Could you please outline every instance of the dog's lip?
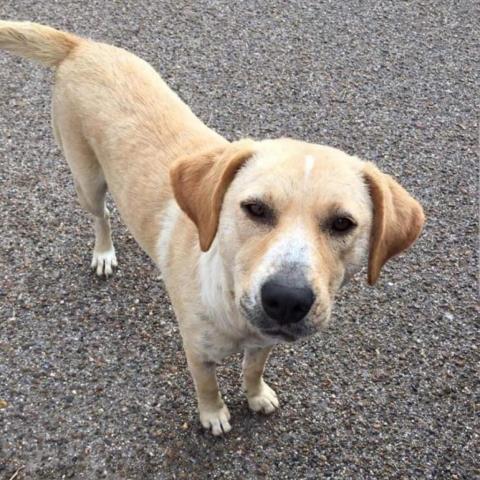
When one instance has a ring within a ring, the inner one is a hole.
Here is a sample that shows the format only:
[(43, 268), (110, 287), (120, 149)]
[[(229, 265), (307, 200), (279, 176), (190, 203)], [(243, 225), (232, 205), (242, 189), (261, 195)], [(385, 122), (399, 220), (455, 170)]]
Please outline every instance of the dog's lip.
[(295, 335), (289, 332), (285, 332), (284, 330), (278, 329), (264, 329), (263, 328), (262, 333), (269, 335), (269, 336), (280, 337), (290, 342), (291, 342), (295, 341), (298, 337)]

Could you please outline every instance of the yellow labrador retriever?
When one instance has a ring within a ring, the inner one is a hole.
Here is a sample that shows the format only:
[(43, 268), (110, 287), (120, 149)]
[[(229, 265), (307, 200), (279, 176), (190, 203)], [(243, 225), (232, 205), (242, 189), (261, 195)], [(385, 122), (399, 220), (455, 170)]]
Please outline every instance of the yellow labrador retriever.
[(425, 220), (421, 206), (392, 178), (382, 173), (372, 164), (329, 147), (284, 138), (264, 141), (241, 140), (231, 143), (202, 123), (146, 62), (121, 49), (33, 23), (0, 21), (0, 48), (56, 68), (53, 98), (53, 131), (72, 171), (80, 204), (94, 216), (95, 238), (92, 266), (98, 275), (110, 275), (117, 263), (105, 201), (108, 188), (126, 224), (142, 248), (160, 268), (178, 320), (190, 371), (195, 383), (201, 424), (215, 435), (230, 431), (230, 414), (219, 393), (214, 366), (232, 352), (244, 351), (243, 386), (251, 410), (272, 413), (279, 405), (276, 393), (261, 378), (272, 345), (293, 341), (315, 333), (328, 323), (335, 294), (368, 257), (368, 283), (375, 283), (385, 262), (414, 243)]

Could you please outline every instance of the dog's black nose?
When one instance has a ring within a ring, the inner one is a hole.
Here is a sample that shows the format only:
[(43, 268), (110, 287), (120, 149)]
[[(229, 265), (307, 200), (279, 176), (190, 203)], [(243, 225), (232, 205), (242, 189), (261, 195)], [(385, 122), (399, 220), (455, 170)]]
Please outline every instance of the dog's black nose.
[(261, 298), (264, 311), (269, 317), (275, 320), (281, 325), (299, 322), (307, 315), (314, 302), (315, 297), (313, 291), (308, 287), (293, 287), (280, 284), (274, 281), (268, 281), (261, 287)]

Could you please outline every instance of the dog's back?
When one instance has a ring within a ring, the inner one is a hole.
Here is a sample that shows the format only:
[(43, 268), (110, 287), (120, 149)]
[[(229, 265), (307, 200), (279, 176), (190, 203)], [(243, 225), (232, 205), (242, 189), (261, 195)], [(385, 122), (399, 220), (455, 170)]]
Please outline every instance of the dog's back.
[[(123, 219), (138, 242), (150, 256), (155, 257), (160, 217), (168, 200), (172, 197), (167, 168), (176, 158), (209, 145), (226, 145), (226, 141), (200, 121), (193, 113), (167, 85), (150, 65), (131, 53), (116, 47), (86, 39), (42, 25), (28, 22), (0, 21), (0, 49), (37, 61), (56, 70), (52, 106), (54, 133), (72, 171), (81, 205), (101, 221), (102, 226), (96, 229), (102, 239), (102, 250), (113, 252), (104, 201), (107, 188), (111, 192)], [(93, 265), (99, 274), (110, 274), (113, 269), (94, 253)], [(142, 205), (138, 205), (138, 198), (142, 198)], [(117, 262), (113, 257), (112, 266)]]

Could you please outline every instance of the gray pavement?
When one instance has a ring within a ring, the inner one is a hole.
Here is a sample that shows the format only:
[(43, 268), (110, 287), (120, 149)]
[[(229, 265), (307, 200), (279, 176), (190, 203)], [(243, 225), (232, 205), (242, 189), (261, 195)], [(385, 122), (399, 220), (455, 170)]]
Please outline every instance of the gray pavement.
[(480, 479), (479, 449), (478, 173), (479, 3), (474, 1), (230, 1), (224, 0), (136, 2), (1, 0), (0, 18), (38, 21), (121, 46), (149, 61), (201, 118), (230, 139), (288, 136), (329, 144), (374, 161), (397, 178), (423, 202), (428, 219), (425, 231), (413, 250), (388, 264), (378, 285), (370, 289), (362, 273), (340, 295), (332, 328), (304, 343), (276, 348), (266, 375), (279, 394), (283, 409), (269, 418), (250, 413), (239, 387), (239, 357), (231, 357), (220, 370), (221, 384), (233, 416), (233, 431), (222, 440), (203, 433), (197, 420), (194, 395), (177, 328), (158, 272), (114, 214), (114, 237), (121, 268), (108, 282), (97, 279), (88, 268), (93, 239), (89, 217), (77, 205), (70, 173), (53, 140), (49, 122), (51, 71), (0, 52), (0, 479), (36, 479), (204, 479), (379, 479)]

